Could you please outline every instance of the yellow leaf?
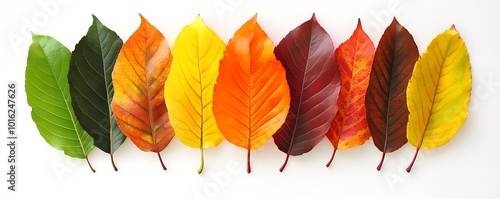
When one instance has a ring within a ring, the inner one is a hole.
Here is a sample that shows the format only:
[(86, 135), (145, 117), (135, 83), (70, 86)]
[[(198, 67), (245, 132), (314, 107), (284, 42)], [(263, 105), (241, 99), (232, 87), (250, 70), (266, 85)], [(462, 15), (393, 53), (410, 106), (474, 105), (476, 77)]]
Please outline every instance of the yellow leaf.
[(408, 142), (417, 148), (413, 161), (407, 169), (409, 173), (420, 148), (427, 149), (439, 147), (449, 142), (466, 120), (468, 113), (468, 107), (472, 86), (471, 66), (468, 52), (464, 42), (453, 26), (452, 28), (435, 37), (421, 58), (417, 61), (407, 89), (407, 99), (409, 112), (409, 116), (407, 128), (407, 134)]
[(225, 47), (224, 43), (213, 30), (206, 26), (199, 15), (195, 21), (183, 28), (179, 34), (173, 46), (172, 51), (173, 59), (170, 73), (165, 84), (165, 98), (171, 123), (176, 135), (184, 145), (201, 149), (201, 165), (197, 172), (202, 173), (204, 162), (203, 149), (213, 146), (219, 145), (223, 139), (223, 137), (216, 124), (213, 114), (212, 106), (214, 85), (218, 76), (219, 62), (222, 58)]

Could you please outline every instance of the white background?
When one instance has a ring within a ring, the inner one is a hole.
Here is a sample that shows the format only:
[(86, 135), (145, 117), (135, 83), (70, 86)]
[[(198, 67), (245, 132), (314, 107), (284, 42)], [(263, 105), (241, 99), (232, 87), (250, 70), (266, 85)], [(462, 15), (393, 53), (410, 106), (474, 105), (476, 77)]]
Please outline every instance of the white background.
[[(102, 198), (106, 196), (117, 198), (346, 198), (499, 198), (500, 158), (500, 98), (499, 38), (500, 5), (493, 1), (451, 1), (410, 0), (362, 1), (234, 0), (157, 0), (112, 1), (24, 0), (20, 1), (1, 1), (0, 6), (0, 56), (2, 72), (0, 101), (7, 102), (7, 82), (17, 82), (18, 134), (18, 177), (17, 192), (7, 191), (7, 182), (0, 183), (0, 198), (27, 198), (32, 197), (55, 198)], [(291, 30), (310, 18), (313, 12), (333, 39), (336, 47), (351, 35), (359, 18), (375, 46), (394, 15), (413, 34), (421, 55), (434, 37), (454, 24), (466, 42), (472, 63), (473, 89), (469, 116), (466, 122), (450, 143), (437, 149), (421, 152), (411, 173), (407, 174), (404, 170), (409, 163), (415, 149), (408, 144), (399, 150), (388, 155), (381, 171), (376, 170), (381, 154), (369, 139), (362, 147), (339, 151), (331, 167), (324, 167), (332, 152), (331, 144), (325, 139), (309, 153), (291, 158), (283, 174), (278, 171), (285, 158), (270, 139), (262, 148), (252, 152), (252, 174), (246, 174), (246, 152), (224, 141), (219, 147), (206, 150), (205, 171), (199, 176), (196, 171), (199, 165), (199, 151), (182, 145), (176, 137), (161, 154), (168, 170), (163, 172), (155, 154), (140, 151), (128, 139), (115, 154), (118, 172), (112, 169), (108, 155), (96, 148), (90, 155), (90, 159), (97, 172), (92, 174), (84, 160), (72, 159), (49, 146), (39, 134), (30, 116), (31, 108), (27, 105), (24, 87), (24, 76), (28, 47), (31, 42), (30, 31), (55, 37), (71, 50), (85, 33), (92, 22), (91, 14), (95, 14), (101, 21), (126, 41), (139, 25), (139, 12), (163, 33), (171, 46), (182, 27), (192, 22), (198, 14), (226, 43), (240, 26), (256, 13), (260, 24), (276, 44)], [(2, 179), (6, 179), (7, 166), (6, 127), (6, 107), (4, 103), (0, 116), (4, 129), (0, 139), (0, 160)], [(56, 7), (44, 10), (42, 4), (53, 3)]]

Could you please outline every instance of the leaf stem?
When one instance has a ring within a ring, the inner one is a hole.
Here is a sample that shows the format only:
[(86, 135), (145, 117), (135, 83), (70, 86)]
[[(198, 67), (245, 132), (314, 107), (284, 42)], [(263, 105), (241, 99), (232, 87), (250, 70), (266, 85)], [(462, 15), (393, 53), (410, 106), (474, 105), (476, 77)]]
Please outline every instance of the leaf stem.
[(326, 165), (326, 167), (329, 167), (331, 164), (333, 160), (337, 150), (337, 148), (334, 148), (334, 150), (331, 157), (329, 161)]
[(247, 173), (251, 173), (250, 158), (251, 151), (249, 147), (247, 150)]
[(377, 170), (380, 171), (383, 164), (385, 158), (386, 152), (384, 151), (380, 162), (378, 166), (377, 165)]
[(420, 149), (420, 147), (417, 147), (417, 148), (412, 161), (408, 167), (406, 169), (407, 172), (409, 173), (411, 170), (416, 160), (418, 153)]
[(200, 166), (197, 171), (198, 171), (198, 174), (201, 174), (203, 172), (204, 164), (204, 152), (203, 148), (199, 149), (201, 150), (201, 162)]
[(162, 167), (164, 169), (162, 170), (167, 170), (167, 169), (163, 162), (161, 157), (160, 152), (156, 152), (159, 159)]
[(284, 172), (283, 171), (286, 166), (289, 159), (290, 154), (288, 152), (284, 163), (280, 169), (279, 170), (280, 172)]
[(96, 171), (92, 166), (90, 163), (89, 158), (88, 160), (88, 156), (85, 157), (85, 158), (89, 166), (93, 173), (97, 172)]
[(115, 171), (118, 171), (118, 169), (115, 164), (114, 160), (113, 155), (111, 152), (110, 154), (112, 165)]

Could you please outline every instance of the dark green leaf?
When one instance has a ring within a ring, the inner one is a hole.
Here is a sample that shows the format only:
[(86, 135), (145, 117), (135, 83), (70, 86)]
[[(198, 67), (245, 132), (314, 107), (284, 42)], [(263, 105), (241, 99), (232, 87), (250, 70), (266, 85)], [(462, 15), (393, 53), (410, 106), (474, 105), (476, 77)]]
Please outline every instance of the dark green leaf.
[(123, 43), (117, 34), (105, 26), (93, 15), (93, 23), (89, 28), (86, 36), (84, 36), (76, 46), (71, 58), (68, 78), (69, 82), (72, 101), (76, 116), (85, 130), (94, 138), (94, 142), (96, 146), (105, 152), (110, 154), (114, 169), (117, 170), (113, 158), (113, 154), (124, 141), (126, 138), (118, 126), (112, 110), (110, 106), (114, 92), (111, 76), (115, 63), (117, 57)]

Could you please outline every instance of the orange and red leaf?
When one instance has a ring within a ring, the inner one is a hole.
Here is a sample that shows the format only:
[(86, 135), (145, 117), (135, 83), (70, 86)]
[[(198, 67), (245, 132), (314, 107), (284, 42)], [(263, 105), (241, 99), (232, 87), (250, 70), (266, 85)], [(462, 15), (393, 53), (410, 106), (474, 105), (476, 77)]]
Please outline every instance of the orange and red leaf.
[[(163, 35), (143, 17), (141, 15), (141, 25), (131, 36), (123, 46), (118, 56), (112, 76), (115, 93), (112, 103), (112, 107), (118, 124), (125, 135), (141, 150), (156, 152), (161, 162), (161, 157), (159, 153), (168, 145), (174, 135), (173, 129), (170, 124), (167, 110), (164, 98), (164, 84), (170, 70), (172, 58), (169, 46)], [(165, 167), (162, 162), (163, 169), (167, 169)]]
[(369, 79), (375, 51), (374, 45), (366, 33), (363, 31), (360, 20), (358, 20), (358, 25), (351, 37), (345, 42), (339, 46), (335, 53), (339, 66), (341, 81), (341, 88), (337, 102), (338, 110), (330, 130), (327, 134), (327, 136), (335, 149), (330, 161), (327, 166), (332, 162), (336, 149), (346, 149), (362, 145), (369, 139), (370, 135), (366, 119), (365, 98), (366, 91), (369, 83)]

